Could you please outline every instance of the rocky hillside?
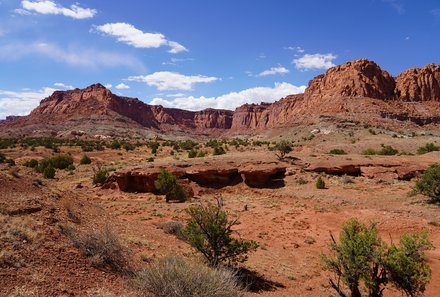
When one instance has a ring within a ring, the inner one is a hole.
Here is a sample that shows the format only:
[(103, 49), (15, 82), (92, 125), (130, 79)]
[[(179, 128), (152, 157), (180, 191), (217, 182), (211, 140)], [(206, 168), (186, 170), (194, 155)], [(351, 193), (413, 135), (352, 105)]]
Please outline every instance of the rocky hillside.
[(100, 134), (114, 136), (145, 136), (154, 133), (179, 133), (183, 136), (194, 135), (216, 136), (236, 134), (255, 134), (270, 129), (317, 122), (322, 116), (361, 121), (376, 125), (382, 125), (394, 128), (411, 125), (415, 126), (440, 124), (440, 66), (431, 64), (421, 68), (412, 68), (401, 73), (395, 78), (372, 61), (360, 59), (328, 69), (325, 73), (312, 79), (304, 94), (288, 96), (274, 103), (248, 104), (238, 107), (235, 111), (208, 109), (196, 112), (149, 105), (137, 99), (117, 96), (100, 84), (92, 85), (84, 89), (77, 89), (69, 91), (56, 91), (49, 97), (41, 101), (40, 105), (26, 117), (12, 117), (0, 123), (0, 136), (37, 136), (48, 135), (69, 136), (69, 133), (80, 131), (90, 135)]

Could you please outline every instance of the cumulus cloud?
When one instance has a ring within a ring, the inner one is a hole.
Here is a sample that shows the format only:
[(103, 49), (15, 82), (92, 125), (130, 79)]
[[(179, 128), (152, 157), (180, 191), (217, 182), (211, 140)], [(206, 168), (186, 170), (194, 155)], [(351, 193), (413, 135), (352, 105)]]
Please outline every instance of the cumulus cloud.
[(149, 75), (141, 76), (131, 76), (126, 80), (131, 81), (144, 82), (148, 84), (149, 86), (153, 86), (162, 91), (165, 90), (192, 90), (194, 84), (201, 83), (211, 83), (220, 79), (216, 77), (211, 77), (200, 75), (195, 75), (189, 76), (174, 72), (160, 71), (162, 72), (156, 72)]
[(257, 76), (259, 77), (271, 75), (280, 74), (284, 74), (289, 73), (289, 70), (287, 68), (280, 66), (278, 67), (273, 67), (258, 74)]
[(126, 89), (130, 89), (130, 86), (127, 85), (123, 83), (121, 83), (115, 86), (115, 88), (119, 90)]
[(134, 69), (143, 69), (142, 62), (136, 58), (130, 55), (117, 53), (113, 52), (99, 51), (95, 49), (87, 48), (72, 48), (64, 49), (54, 44), (39, 42), (32, 43), (12, 43), (0, 45), (0, 60), (16, 60), (28, 56), (34, 56), (36, 55), (45, 57), (57, 62), (65, 63), (74, 66), (83, 67), (88, 69), (92, 69), (102, 67), (114, 67), (125, 66)]
[(61, 83), (57, 82), (59, 83), (54, 83), (54, 86), (58, 88), (65, 89), (73, 89), (75, 88), (71, 85), (67, 85), (63, 83)]
[(327, 69), (336, 65), (332, 62), (338, 57), (336, 55), (332, 54), (306, 54), (301, 57), (293, 60), (292, 62), (298, 70), (310, 70)]
[(167, 40), (163, 34), (159, 33), (152, 33), (144, 32), (138, 29), (132, 25), (127, 23), (120, 22), (118, 23), (109, 23), (94, 27), (97, 31), (116, 38), (118, 42), (122, 42), (137, 48), (158, 48), (162, 46), (169, 46), (170, 48), (169, 52), (174, 54), (182, 52), (188, 51), (184, 46), (176, 42)]
[(58, 4), (54, 1), (47, 0), (39, 1), (29, 1), (25, 0), (21, 1), (22, 9), (16, 9), (15, 12), (19, 14), (26, 14), (26, 12), (33, 12), (41, 14), (45, 14), (62, 15), (76, 19), (82, 19), (93, 18), (97, 13), (96, 9), (84, 8), (80, 7), (79, 4), (73, 4), (68, 9)]
[(274, 87), (257, 87), (243, 90), (239, 92), (233, 92), (217, 97), (196, 97), (190, 96), (186, 97), (184, 96), (171, 99), (155, 98), (149, 103), (153, 105), (162, 105), (166, 107), (171, 107), (189, 110), (200, 110), (208, 108), (225, 109), (233, 110), (237, 107), (247, 103), (274, 102), (288, 95), (302, 93), (305, 91), (306, 86), (297, 86), (283, 82), (281, 83), (275, 83)]
[(0, 90), (0, 119), (3, 119), (10, 115), (26, 115), (30, 113), (39, 103), (42, 99), (51, 95), (56, 89), (47, 87), (39, 90), (10, 91), (6, 90)]
[(104, 85), (105, 87), (105, 88), (109, 89), (113, 87), (113, 85), (108, 83)]

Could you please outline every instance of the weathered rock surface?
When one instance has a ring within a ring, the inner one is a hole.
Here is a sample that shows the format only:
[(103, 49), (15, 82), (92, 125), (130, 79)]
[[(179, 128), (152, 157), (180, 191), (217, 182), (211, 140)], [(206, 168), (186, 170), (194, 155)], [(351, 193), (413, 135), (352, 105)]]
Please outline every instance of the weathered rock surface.
[(189, 163), (188, 166), (177, 166), (172, 164), (164, 167), (157, 166), (143, 167), (137, 167), (119, 171), (113, 172), (110, 176), (107, 183), (104, 187), (109, 188), (111, 183), (117, 183), (121, 191), (128, 192), (145, 192), (156, 193), (155, 181), (156, 181), (161, 169), (164, 168), (178, 177), (179, 181), (186, 180), (193, 182), (202, 187), (213, 188), (219, 188), (236, 185), (245, 182), (249, 187), (268, 188), (283, 186), (283, 180), (286, 170), (286, 166), (277, 162), (266, 163), (262, 162), (247, 162), (242, 164), (231, 161), (227, 162), (214, 161), (210, 163)]
[(440, 101), (440, 66), (438, 65), (431, 64), (421, 68), (411, 68), (399, 74), (396, 78), (396, 97), (404, 101)]
[(319, 160), (310, 164), (305, 168), (307, 171), (322, 172), (333, 175), (345, 175), (364, 176), (369, 178), (389, 180), (395, 179), (404, 180), (409, 180), (421, 174), (431, 165), (437, 163), (440, 157), (440, 152), (433, 152), (420, 156), (375, 156), (374, 158), (355, 156), (350, 156), (349, 160), (336, 157), (330, 157), (324, 160)]
[(359, 59), (329, 69), (323, 74), (318, 76), (311, 80), (305, 94), (306, 98), (321, 98), (344, 97), (366, 97), (378, 99), (389, 99), (394, 97), (395, 82), (392, 76), (387, 72), (383, 70), (375, 63), (366, 59)]

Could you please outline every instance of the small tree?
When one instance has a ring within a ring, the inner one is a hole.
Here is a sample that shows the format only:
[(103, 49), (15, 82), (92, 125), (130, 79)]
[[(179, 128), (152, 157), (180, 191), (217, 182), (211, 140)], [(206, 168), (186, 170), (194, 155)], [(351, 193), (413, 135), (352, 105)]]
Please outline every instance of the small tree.
[(186, 227), (183, 232), (189, 243), (193, 247), (202, 254), (211, 266), (217, 266), (223, 263), (232, 266), (245, 262), (248, 257), (248, 253), (254, 251), (258, 248), (258, 244), (252, 240), (247, 240), (232, 237), (233, 232), (233, 227), (239, 224), (238, 219), (229, 220), (228, 213), (223, 210), (220, 202), (218, 199), (216, 204), (211, 204), (194, 206), (187, 209), (190, 219)]
[(166, 202), (169, 202), (169, 200), (177, 200), (181, 202), (187, 201), (188, 195), (183, 187), (179, 184), (178, 184), (176, 176), (164, 169), (162, 169), (155, 183), (156, 188), (161, 193), (166, 195)]
[(398, 246), (391, 245), (386, 263), (389, 273), (390, 280), (396, 287), (404, 292), (408, 296), (415, 297), (424, 292), (427, 284), (430, 280), (431, 276), (431, 270), (427, 262), (424, 251), (433, 247), (430, 242), (426, 233), (421, 234), (405, 234), (401, 236)]
[(283, 160), (286, 154), (290, 153), (293, 149), (290, 143), (290, 142), (283, 140), (279, 142), (274, 146), (275, 153), (279, 160)]
[[(420, 296), (430, 279), (430, 269), (423, 251), (432, 246), (425, 232), (420, 235), (414, 234), (406, 234), (402, 236), (397, 246), (393, 244), (389, 247), (382, 241), (374, 224), (368, 226), (361, 224), (355, 219), (351, 219), (343, 225), (339, 244), (332, 235), (329, 249), (333, 252), (334, 258), (322, 254), (322, 263), (324, 269), (331, 271), (335, 274), (336, 279), (330, 279), (330, 284), (338, 293), (342, 297), (361, 297), (361, 286), (364, 285), (369, 297), (381, 297), (385, 288), (389, 282), (397, 288), (412, 297)], [(343, 284), (349, 290), (350, 294), (345, 294)]]
[(421, 178), (416, 182), (415, 189), (418, 192), (429, 197), (434, 201), (439, 202), (440, 200), (440, 165), (436, 164), (429, 167), (425, 172)]
[(316, 181), (316, 184), (315, 185), (317, 189), (325, 189), (325, 183), (323, 179), (321, 177), (320, 175)]

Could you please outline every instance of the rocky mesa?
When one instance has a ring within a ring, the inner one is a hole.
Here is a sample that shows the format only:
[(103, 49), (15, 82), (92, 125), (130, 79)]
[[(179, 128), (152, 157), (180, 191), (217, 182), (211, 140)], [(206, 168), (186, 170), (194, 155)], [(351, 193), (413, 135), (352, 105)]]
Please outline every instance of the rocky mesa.
[(440, 124), (440, 66), (431, 64), (421, 68), (412, 68), (403, 72), (394, 78), (388, 72), (383, 70), (374, 62), (367, 59), (358, 59), (329, 69), (324, 73), (311, 80), (304, 94), (291, 95), (272, 103), (248, 104), (238, 107), (235, 111), (208, 109), (200, 111), (189, 111), (146, 104), (139, 99), (117, 96), (100, 84), (95, 84), (86, 88), (67, 91), (57, 91), (43, 101), (26, 117), (12, 117), (0, 123), (0, 136), (26, 136), (44, 134), (66, 136), (69, 131), (81, 130), (89, 134), (101, 134), (113, 136), (126, 135), (127, 131), (135, 131), (142, 136), (146, 133), (179, 133), (184, 136), (199, 135), (210, 137), (237, 134), (257, 134), (270, 129), (317, 122), (323, 116), (360, 121), (375, 125), (380, 125), (398, 128), (402, 124), (416, 126)]

